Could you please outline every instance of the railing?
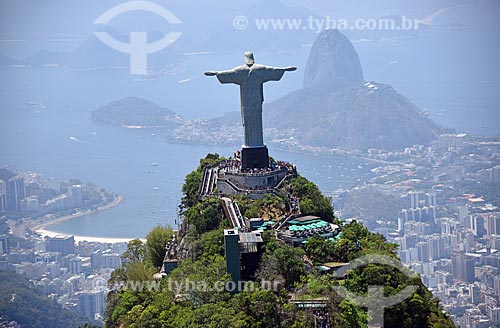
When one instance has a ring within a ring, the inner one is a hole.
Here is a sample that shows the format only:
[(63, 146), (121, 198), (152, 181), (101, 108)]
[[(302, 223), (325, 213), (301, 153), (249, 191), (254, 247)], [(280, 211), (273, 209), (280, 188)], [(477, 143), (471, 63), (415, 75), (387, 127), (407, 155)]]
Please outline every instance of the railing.
[(201, 196), (210, 195), (212, 194), (215, 187), (216, 180), (217, 178), (217, 174), (216, 169), (215, 171), (213, 167), (205, 167), (203, 174), (202, 182), (200, 188), (199, 193)]
[(241, 172), (241, 171), (237, 173), (228, 172), (225, 174), (233, 174), (247, 176), (263, 176), (280, 173), (284, 171), (288, 172), (288, 169), (285, 167), (279, 167), (278, 169), (270, 171), (258, 172)]
[(204, 168), (200, 186), (199, 187), (198, 194), (203, 195), (204, 193), (205, 186), (206, 182), (207, 168)]
[(232, 200), (229, 198), (223, 197), (222, 199), (221, 197), (224, 212), (228, 218), (229, 221), (232, 228), (236, 228), (236, 227), (241, 229), (245, 226), (244, 225), (242, 221), (241, 213), (240, 213), (236, 203)]
[[(279, 166), (276, 170), (261, 172), (230, 172), (224, 172), (220, 165), (225, 163), (221, 162), (210, 166), (204, 167), (204, 172), (200, 189), (200, 195), (203, 196), (212, 194), (215, 188), (215, 183), (218, 181), (224, 182), (232, 189), (236, 192), (251, 194), (261, 194), (272, 193), (277, 196), (280, 194), (275, 189), (281, 187), (286, 180), (295, 173), (295, 170), (286, 166)], [(237, 186), (227, 177), (233, 175), (252, 177), (252, 176), (261, 177), (286, 172), (286, 174), (275, 187), (267, 189), (258, 189), (254, 190), (250, 189), (244, 189)]]
[(220, 178), (219, 181), (227, 183), (233, 190), (234, 191), (238, 193), (255, 194), (265, 194), (272, 193), (277, 196), (279, 196), (279, 192), (278, 194), (274, 189), (275, 188), (263, 189), (254, 189), (256, 190), (248, 189), (243, 189), (234, 185), (234, 183), (229, 180), (225, 178)]

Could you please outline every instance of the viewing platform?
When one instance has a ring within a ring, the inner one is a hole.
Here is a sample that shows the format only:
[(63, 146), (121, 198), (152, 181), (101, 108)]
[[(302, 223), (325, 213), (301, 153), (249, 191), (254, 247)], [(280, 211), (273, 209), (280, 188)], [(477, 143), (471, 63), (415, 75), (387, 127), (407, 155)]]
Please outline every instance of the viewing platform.
[(219, 195), (236, 195), (234, 194), (246, 195), (252, 199), (258, 199), (262, 198), (269, 193), (277, 193), (276, 191), (286, 179), (297, 176), (296, 166), (290, 163), (281, 161), (271, 163), (267, 168), (243, 169), (240, 159), (229, 159), (204, 169), (200, 191), (201, 196)]

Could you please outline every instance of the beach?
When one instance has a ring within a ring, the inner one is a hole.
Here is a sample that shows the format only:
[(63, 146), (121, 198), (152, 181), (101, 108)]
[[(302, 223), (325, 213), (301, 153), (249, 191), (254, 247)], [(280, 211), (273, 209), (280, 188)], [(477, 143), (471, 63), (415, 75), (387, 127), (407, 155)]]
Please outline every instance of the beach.
[[(65, 235), (69, 235), (47, 229), (48, 225), (49, 226), (90, 214), (95, 213), (95, 211), (103, 211), (110, 209), (119, 205), (124, 201), (124, 197), (120, 195), (117, 195), (114, 200), (110, 203), (97, 208), (96, 210), (89, 210), (81, 212), (73, 213), (75, 214), (59, 217), (45, 217), (39, 221), (27, 223), (25, 228), (29, 228), (34, 231), (45, 237), (46, 236), (51, 237)], [(74, 238), (76, 242), (86, 241), (88, 242), (115, 243), (128, 242), (134, 238), (123, 238), (101, 237), (83, 236), (70, 234), (75, 237)]]
[[(75, 242), (82, 242), (86, 241), (86, 242), (109, 243), (120, 243), (124, 242), (128, 243), (130, 241), (134, 239), (130, 238), (121, 238), (101, 237), (83, 236), (75, 235), (71, 235), (74, 236)], [(44, 229), (38, 229), (35, 231), (45, 237), (65, 236), (68, 234), (64, 234)], [(144, 242), (144, 239), (140, 239), (143, 240)]]

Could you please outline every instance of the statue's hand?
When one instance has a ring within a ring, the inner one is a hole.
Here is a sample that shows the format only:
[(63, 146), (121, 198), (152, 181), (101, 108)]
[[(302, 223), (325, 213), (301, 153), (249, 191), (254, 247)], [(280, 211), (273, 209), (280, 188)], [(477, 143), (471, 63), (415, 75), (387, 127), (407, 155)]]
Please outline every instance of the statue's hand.
[(286, 66), (285, 71), (293, 71), (297, 70), (297, 67), (295, 67), (289, 66), (291, 67), (287, 67)]
[(203, 74), (206, 76), (215, 76), (217, 73), (213, 71), (208, 71)]

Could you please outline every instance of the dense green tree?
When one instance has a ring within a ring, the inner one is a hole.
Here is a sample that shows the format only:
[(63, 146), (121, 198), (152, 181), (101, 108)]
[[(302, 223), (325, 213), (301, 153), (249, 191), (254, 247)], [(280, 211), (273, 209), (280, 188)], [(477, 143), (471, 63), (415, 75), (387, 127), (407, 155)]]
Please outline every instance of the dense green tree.
[(130, 241), (129, 241), (127, 246), (127, 250), (123, 253), (122, 257), (122, 261), (126, 263), (136, 262), (138, 261), (142, 261), (145, 259), (146, 251), (146, 245), (139, 239), (134, 239)]
[(224, 158), (219, 156), (219, 154), (215, 153), (208, 153), (206, 157), (200, 160), (200, 166), (199, 164), (198, 170), (202, 170), (206, 167), (209, 166), (214, 165), (224, 160)]
[(325, 220), (332, 221), (334, 218), (333, 207), (331, 203), (331, 199), (322, 195), (318, 187), (313, 183), (301, 176), (298, 176), (290, 181), (291, 193), (300, 199), (300, 209), (302, 214), (307, 215), (316, 215)]
[(196, 203), (195, 205), (187, 209), (184, 214), (184, 217), (187, 222), (195, 226), (198, 233), (202, 233), (218, 228), (219, 225), (222, 219), (222, 207), (220, 203), (220, 199), (217, 197), (208, 197), (210, 198), (205, 198)]
[(265, 327), (279, 327), (279, 309), (278, 298), (272, 291), (266, 290), (259, 290), (251, 293), (245, 292), (237, 294), (233, 300), (233, 303), (238, 310), (246, 314), (246, 316), (252, 318), (252, 327), (264, 328)]
[(224, 246), (224, 228), (220, 228), (215, 230), (209, 231), (201, 235), (201, 237), (199, 240), (197, 252), (199, 258), (207, 258), (214, 255), (219, 255), (223, 256), (225, 251)]
[(304, 249), (308, 257), (315, 263), (322, 263), (330, 261), (337, 260), (335, 252), (335, 242), (326, 240), (323, 237), (316, 236), (309, 239), (305, 245)]
[(127, 282), (150, 281), (153, 279), (153, 275), (158, 271), (148, 260), (144, 262), (134, 262), (127, 265), (125, 273), (126, 280)]
[(196, 170), (191, 172), (186, 176), (185, 181), (182, 188), (183, 196), (181, 200), (180, 209), (183, 211), (193, 206), (198, 202), (199, 190), (204, 168), (208, 166), (215, 164), (225, 159), (216, 154), (209, 154), (204, 158), (200, 159), (200, 163)]
[(138, 295), (129, 289), (125, 289), (118, 292), (117, 291), (113, 291), (109, 293), (107, 298), (108, 306), (106, 310), (105, 321), (105, 328), (111, 328), (120, 327), (126, 319), (127, 314), (132, 308), (140, 303), (140, 299)]
[(291, 288), (294, 284), (300, 280), (301, 276), (305, 274), (305, 265), (303, 260), (304, 252), (301, 248), (297, 248), (284, 244), (283, 245), (274, 240), (270, 240), (266, 245), (266, 249), (263, 255), (260, 268), (258, 274), (259, 278), (269, 281), (277, 281), (282, 280), (286, 288)]
[(368, 316), (365, 311), (363, 311), (360, 307), (356, 305), (351, 302), (344, 299), (339, 303), (338, 308), (340, 313), (339, 320), (341, 325), (345, 327), (354, 328), (365, 328), (368, 321)]
[[(282, 217), (287, 206), (289, 193), (299, 198), (302, 213), (316, 215), (339, 224), (342, 234), (333, 240), (326, 240), (318, 236), (311, 238), (304, 248), (290, 246), (275, 239), (272, 232), (263, 233), (264, 251), (259, 261), (256, 278), (281, 283), (277, 290), (262, 290), (257, 282), (249, 282), (253, 289), (231, 294), (224, 287), (231, 279), (225, 268), (223, 230), (227, 225), (218, 196), (199, 198), (198, 191), (203, 168), (222, 159), (216, 154), (211, 154), (201, 160), (197, 170), (187, 176), (183, 189), (184, 195), (181, 206), (187, 227), (184, 237), (185, 249), (189, 250), (191, 257), (180, 262), (178, 267), (162, 279), (159, 290), (147, 289), (137, 290), (125, 289), (112, 291), (108, 295), (108, 306), (106, 310), (106, 327), (160, 327), (165, 328), (194, 327), (283, 328), (287, 327), (302, 328), (315, 326), (313, 311), (289, 302), (290, 295), (302, 299), (324, 299), (328, 308), (331, 327), (366, 327), (368, 320), (366, 310), (332, 292), (337, 284), (342, 284), (352, 292), (363, 295), (370, 284), (382, 285), (386, 295), (391, 295), (410, 285), (417, 285), (417, 292), (402, 303), (385, 310), (385, 327), (455, 327), (450, 319), (443, 313), (439, 303), (425, 287), (419, 277), (408, 277), (398, 269), (377, 264), (370, 264), (351, 270), (342, 280), (326, 275), (321, 275), (314, 267), (306, 266), (305, 255), (316, 264), (328, 261), (348, 262), (360, 256), (373, 253), (386, 255), (396, 259), (396, 245), (387, 243), (383, 236), (373, 233), (356, 221), (344, 224), (334, 218), (330, 199), (322, 195), (317, 186), (300, 176), (285, 183), (278, 195), (271, 195), (257, 201), (243, 197), (235, 197), (244, 216)], [(148, 240), (145, 246), (139, 241), (131, 242), (125, 256), (127, 264), (113, 273), (112, 281), (130, 280), (147, 282), (155, 271), (151, 254), (155, 254), (156, 264), (163, 259), (166, 235), (162, 233)]]
[(167, 242), (171, 240), (173, 235), (173, 231), (172, 228), (158, 225), (151, 230), (146, 237), (146, 250), (147, 248), (146, 256), (149, 261), (156, 267), (158, 268), (162, 266), (166, 251), (166, 246)]
[(7, 319), (15, 321), (23, 327), (43, 328), (48, 326), (56, 328), (75, 328), (83, 325), (86, 323), (92, 323), (90, 319), (84, 318), (76, 312), (65, 309), (61, 306), (41, 293), (33, 284), (24, 277), (12, 271), (0, 272), (0, 315), (3, 319)]
[(268, 194), (262, 199), (254, 200), (249, 198), (245, 196), (238, 196), (234, 197), (237, 201), (240, 210), (243, 216), (249, 218), (264, 217), (273, 220), (278, 220), (282, 218), (286, 213), (286, 202), (288, 201), (280, 196), (277, 196), (273, 194)]
[(182, 191), (184, 195), (181, 201), (180, 208), (184, 210), (196, 204), (198, 196), (200, 183), (202, 178), (202, 172), (197, 170), (190, 173), (186, 176), (184, 184), (182, 188)]
[(192, 306), (198, 306), (205, 303), (216, 302), (229, 299), (229, 293), (225, 287), (225, 283), (231, 280), (230, 275), (226, 272), (225, 265), (225, 259), (219, 255), (214, 255), (192, 262), (188, 260), (181, 262), (178, 268), (172, 271), (168, 278), (167, 284), (162, 285), (163, 289), (171, 291), (176, 295), (183, 295)]

